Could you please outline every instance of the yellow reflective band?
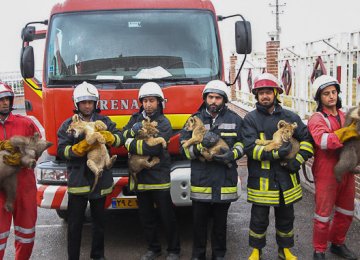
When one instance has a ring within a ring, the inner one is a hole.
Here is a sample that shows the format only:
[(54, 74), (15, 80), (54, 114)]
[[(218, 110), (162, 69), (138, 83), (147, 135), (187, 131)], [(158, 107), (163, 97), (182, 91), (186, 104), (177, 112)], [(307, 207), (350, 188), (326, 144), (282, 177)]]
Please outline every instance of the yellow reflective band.
[(301, 198), (302, 196), (302, 189), (300, 185), (297, 185), (297, 186), (289, 190), (283, 192), (284, 196), (284, 200), (285, 204), (288, 204), (293, 202)]
[(280, 231), (276, 229), (276, 234), (281, 237), (292, 237), (294, 236), (294, 232), (292, 229), (290, 232), (286, 233)]
[(165, 183), (163, 184), (138, 184), (138, 190), (154, 190), (167, 189), (171, 187), (171, 183)]
[(257, 145), (254, 147), (253, 154), (253, 159), (256, 160), (260, 161), (261, 155), (263, 151), (264, 147), (265, 146)]
[(259, 239), (261, 239), (265, 237), (266, 236), (266, 232), (262, 234), (258, 234), (253, 231), (250, 229), (249, 232), (249, 236)]
[(136, 145), (137, 143), (137, 149), (136, 147), (137, 151), (136, 149), (138, 155), (143, 155), (143, 140), (137, 140)]
[(184, 148), (184, 152), (187, 159), (191, 160), (191, 158), (190, 153), (188, 148)]
[(121, 141), (120, 137), (116, 134), (114, 134), (115, 140), (114, 144), (112, 145), (115, 147), (119, 147), (121, 145)]
[(314, 153), (314, 149), (312, 144), (308, 142), (302, 141), (304, 142), (300, 142), (300, 150), (304, 150), (310, 152), (312, 154)]
[(129, 130), (125, 130), (123, 133), (124, 140), (125, 139), (127, 138), (127, 134)]
[(278, 152), (278, 150), (273, 150), (272, 153), (273, 158), (275, 159), (279, 159), (280, 158)]
[(68, 187), (68, 193), (73, 193), (77, 194), (82, 193), (86, 193), (90, 192), (90, 186), (84, 186), (82, 187)]
[(301, 164), (303, 164), (305, 161), (301, 154), (297, 153), (296, 156), (296, 160)]
[(235, 149), (237, 146), (241, 146), (241, 148), (244, 148), (244, 144), (241, 142), (236, 142), (234, 145)]
[(269, 179), (267, 178), (260, 177), (260, 191), (268, 191), (269, 189)]
[(291, 179), (294, 187), (298, 185), (297, 178), (296, 177), (296, 173), (291, 173), (293, 174), (290, 174)]
[(70, 153), (71, 145), (69, 145), (65, 147), (64, 154), (65, 158), (70, 159)]
[(223, 132), (219, 134), (222, 136), (226, 136), (224, 137), (233, 136), (237, 136), (237, 133), (235, 132), (229, 133), (225, 133)]
[(205, 193), (209, 194), (212, 193), (212, 188), (210, 187), (205, 187), (191, 186), (191, 192), (200, 193)]
[(278, 197), (279, 196), (279, 192), (278, 190), (274, 191), (271, 190), (263, 191), (250, 188), (247, 188), (249, 194), (251, 194), (257, 196), (275, 197)]
[(270, 162), (268, 161), (262, 161), (261, 164), (261, 168), (264, 169), (269, 170), (270, 168)]
[(29, 89), (33, 90), (40, 98), (42, 98), (42, 90), (39, 89), (39, 85), (34, 82), (31, 78), (27, 78), (27, 83), (28, 83), (33, 87)]
[(239, 155), (238, 156), (238, 152), (237, 149), (233, 149), (234, 159), (235, 161), (237, 159)]
[(105, 195), (111, 193), (113, 189), (114, 185), (113, 183), (109, 188), (103, 189), (101, 191), (101, 195)]
[(221, 193), (225, 194), (236, 193), (237, 193), (237, 188), (236, 186), (234, 187), (221, 187)]

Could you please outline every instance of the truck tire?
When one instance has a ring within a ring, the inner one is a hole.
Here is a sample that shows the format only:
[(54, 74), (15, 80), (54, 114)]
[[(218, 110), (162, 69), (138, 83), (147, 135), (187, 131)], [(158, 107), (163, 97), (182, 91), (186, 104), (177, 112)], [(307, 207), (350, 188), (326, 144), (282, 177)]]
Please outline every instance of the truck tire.
[(67, 210), (64, 210), (56, 209), (56, 212), (58, 216), (66, 222), (67, 222), (68, 213)]

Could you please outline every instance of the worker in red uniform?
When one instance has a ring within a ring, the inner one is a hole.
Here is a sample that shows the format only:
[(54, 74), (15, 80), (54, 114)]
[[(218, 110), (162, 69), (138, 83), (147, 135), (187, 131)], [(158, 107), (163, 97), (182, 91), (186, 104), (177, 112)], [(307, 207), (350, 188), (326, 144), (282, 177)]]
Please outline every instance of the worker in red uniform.
[[(354, 124), (344, 128), (345, 114), (341, 111), (340, 86), (336, 79), (327, 75), (323, 75), (314, 80), (313, 87), (314, 98), (317, 103), (317, 110), (308, 121), (308, 128), (315, 142), (315, 157), (312, 170), (314, 176), (315, 188), (315, 199), (316, 205), (314, 218), (313, 241), (314, 252), (313, 259), (325, 259), (325, 253), (328, 241), (331, 242), (330, 251), (339, 256), (346, 259), (357, 259), (356, 255), (345, 246), (345, 237), (353, 218), (355, 190), (355, 182), (353, 174), (347, 173), (343, 176), (341, 182), (337, 182), (334, 173), (334, 167), (339, 159), (339, 151), (343, 146), (343, 142), (348, 140), (357, 136)], [(335, 213), (331, 222), (330, 216), (335, 208)]]
[[(34, 170), (22, 168), (17, 176), (17, 191), (15, 201), (13, 207), (13, 212), (9, 212), (4, 208), (5, 200), (5, 193), (0, 190), (0, 260), (4, 258), (6, 245), (10, 230), (12, 219), (14, 224), (15, 242), (16, 251), (15, 255), (15, 259), (20, 260), (26, 260), (30, 258), (35, 240), (35, 227), (37, 216), (36, 191), (37, 192)], [(39, 130), (32, 120), (22, 115), (16, 115), (11, 112), (13, 109), (14, 93), (10, 86), (1, 82), (0, 83), (0, 140), (4, 141), (16, 135), (27, 136), (33, 136)]]

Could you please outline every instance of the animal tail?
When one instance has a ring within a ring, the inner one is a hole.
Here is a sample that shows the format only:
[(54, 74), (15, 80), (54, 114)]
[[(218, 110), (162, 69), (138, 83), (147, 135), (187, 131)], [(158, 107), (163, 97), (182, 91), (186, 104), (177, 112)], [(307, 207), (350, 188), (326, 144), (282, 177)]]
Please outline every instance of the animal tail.
[(95, 189), (98, 182), (99, 178), (101, 175), (103, 171), (104, 170), (100, 170), (97, 174), (95, 174), (94, 184), (93, 185), (90, 193), (92, 193)]

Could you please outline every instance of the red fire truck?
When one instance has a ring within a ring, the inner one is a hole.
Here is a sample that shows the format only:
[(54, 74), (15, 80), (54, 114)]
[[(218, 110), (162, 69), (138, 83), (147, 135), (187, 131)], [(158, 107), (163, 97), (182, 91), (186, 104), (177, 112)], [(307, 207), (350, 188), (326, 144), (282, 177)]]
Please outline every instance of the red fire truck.
[[(57, 131), (62, 122), (73, 113), (72, 93), (74, 86), (84, 81), (94, 84), (99, 90), (101, 112), (111, 118), (120, 130), (126, 124), (131, 114), (139, 109), (137, 95), (139, 87), (146, 81), (156, 81), (162, 88), (166, 99), (164, 112), (171, 122), (174, 134), (168, 148), (172, 157), (171, 178), (171, 193), (174, 204), (180, 206), (192, 205), (189, 199), (190, 187), (190, 164), (179, 155), (178, 133), (187, 119), (202, 104), (201, 93), (206, 82), (215, 79), (224, 79), (224, 66), (217, 21), (228, 17), (217, 16), (210, 0), (138, 0), (134, 1), (124, 0), (119, 1), (107, 0), (68, 0), (53, 6), (49, 20), (28, 23), (23, 29), (22, 34), (21, 72), (24, 79), (25, 105), (27, 114), (36, 118), (44, 128), (46, 139), (56, 144), (48, 149), (48, 156), (36, 168), (38, 184), (38, 207), (56, 209), (60, 217), (66, 217), (67, 199), (67, 174), (65, 163), (57, 157)], [(136, 196), (128, 191), (127, 153), (124, 148), (110, 150), (120, 155), (113, 169), (113, 173), (115, 184), (113, 192), (107, 198), (106, 207), (110, 209), (121, 208), (136, 208)], [(235, 26), (236, 49), (238, 53), (246, 54), (251, 52), (251, 25), (245, 21), (236, 21)], [(45, 38), (45, 48), (41, 83), (34, 76), (34, 49), (31, 42)], [(47, 26), (47, 30), (37, 30), (39, 23)]]

